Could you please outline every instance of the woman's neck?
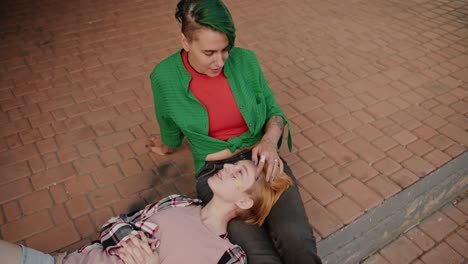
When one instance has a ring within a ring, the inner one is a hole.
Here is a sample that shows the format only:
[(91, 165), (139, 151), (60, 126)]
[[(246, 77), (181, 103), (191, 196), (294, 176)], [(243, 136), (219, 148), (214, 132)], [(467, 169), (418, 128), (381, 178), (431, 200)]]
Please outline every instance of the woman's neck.
[(213, 197), (213, 199), (205, 206), (201, 210), (201, 220), (206, 227), (216, 234), (219, 235), (226, 233), (227, 227), (228, 222), (235, 216), (235, 205), (228, 204)]

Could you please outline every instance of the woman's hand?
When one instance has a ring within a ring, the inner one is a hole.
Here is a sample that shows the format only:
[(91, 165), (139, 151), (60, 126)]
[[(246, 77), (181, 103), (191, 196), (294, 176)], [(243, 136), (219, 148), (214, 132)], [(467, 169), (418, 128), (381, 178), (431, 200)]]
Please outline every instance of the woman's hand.
[(257, 165), (256, 176), (258, 176), (261, 172), (266, 163), (268, 162), (268, 169), (266, 175), (266, 181), (274, 180), (274, 175), (281, 174), (283, 173), (284, 165), (278, 154), (277, 149), (277, 144), (271, 139), (265, 136), (252, 150), (252, 161)]
[(150, 149), (148, 150), (159, 155), (164, 155), (169, 154), (175, 152), (176, 149), (172, 148), (169, 147), (163, 144), (160, 137), (158, 136), (153, 136), (149, 138), (150, 143), (147, 145), (145, 146)]
[(123, 243), (122, 248), (120, 248), (118, 254), (125, 264), (160, 264), (160, 259), (158, 254), (155, 250), (151, 245), (147, 238), (144, 234), (141, 234), (141, 239), (136, 237), (135, 235), (131, 235), (129, 241)]

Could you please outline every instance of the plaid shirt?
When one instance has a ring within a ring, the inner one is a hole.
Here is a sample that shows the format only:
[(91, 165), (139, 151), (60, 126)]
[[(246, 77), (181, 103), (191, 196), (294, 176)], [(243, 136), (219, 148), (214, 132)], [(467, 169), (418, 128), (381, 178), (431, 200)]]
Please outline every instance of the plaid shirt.
[[(171, 195), (155, 203), (149, 204), (142, 210), (127, 214), (124, 214), (110, 219), (102, 226), (100, 234), (100, 242), (89, 245), (79, 250), (81, 252), (96, 248), (105, 249), (109, 255), (117, 255), (117, 249), (121, 248), (121, 243), (130, 240), (129, 235), (133, 234), (139, 237), (144, 234), (157, 248), (161, 242), (155, 235), (159, 227), (154, 223), (145, 221), (156, 213), (162, 210), (169, 208), (184, 207), (192, 205), (199, 206), (202, 204), (202, 200), (190, 198), (182, 195)], [(243, 264), (247, 263), (246, 254), (237, 244), (226, 251), (217, 264)]]

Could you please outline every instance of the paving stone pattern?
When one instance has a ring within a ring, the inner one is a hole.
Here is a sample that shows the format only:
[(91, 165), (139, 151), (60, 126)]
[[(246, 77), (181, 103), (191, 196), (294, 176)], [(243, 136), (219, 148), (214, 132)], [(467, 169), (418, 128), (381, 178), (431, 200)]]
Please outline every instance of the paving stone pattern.
[[(280, 151), (295, 172), (310, 221), (319, 239), (326, 237), (465, 151), (468, 145), (468, 2), (457, 0), (380, 0), (373, 1), (306, 0), (226, 1), (232, 12), (238, 31), (237, 45), (255, 50), (270, 85), (291, 123), (294, 145), (292, 154), (284, 148)], [(161, 157), (149, 154), (145, 147), (148, 137), (158, 133), (148, 75), (159, 61), (179, 49), (179, 28), (173, 16), (176, 1), (55, 1), (5, 0), (0, 6), (0, 238), (50, 252), (75, 249), (96, 238), (101, 224), (112, 215), (123, 213), (171, 193), (195, 194), (192, 159), (187, 144), (176, 154)], [(438, 240), (433, 243), (443, 250), (452, 244)], [(414, 243), (405, 235), (401, 243)]]
[(363, 264), (438, 264), (442, 263), (451, 264), (460, 264), (468, 262), (468, 255), (467, 251), (468, 245), (468, 198), (466, 198), (460, 203), (455, 205), (449, 204), (423, 221), (417, 226), (411, 229), (375, 254), (361, 263)]

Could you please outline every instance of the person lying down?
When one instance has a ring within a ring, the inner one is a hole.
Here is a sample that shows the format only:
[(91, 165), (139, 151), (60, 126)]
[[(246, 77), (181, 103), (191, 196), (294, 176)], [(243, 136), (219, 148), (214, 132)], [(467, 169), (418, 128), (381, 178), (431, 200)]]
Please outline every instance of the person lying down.
[(197, 263), (247, 263), (247, 258), (244, 251), (238, 246), (233, 244), (228, 240), (227, 231), (228, 222), (235, 218), (240, 219), (249, 224), (261, 226), (280, 195), (292, 184), (289, 176), (277, 175), (273, 181), (266, 182), (265, 176), (268, 166), (256, 177), (256, 167), (251, 160), (242, 160), (232, 164), (224, 164), (223, 168), (209, 178), (208, 183), (213, 193), (213, 198), (202, 208), (202, 201), (181, 195), (172, 195), (148, 205), (142, 210), (132, 213), (111, 218), (102, 227), (100, 234), (100, 241), (89, 245), (71, 253), (61, 253), (55, 257), (29, 248), (4, 241), (0, 241), (0, 254), (2, 258), (2, 263), (11, 264), (54, 264), (102, 263), (131, 264), (141, 263), (162, 264)]

